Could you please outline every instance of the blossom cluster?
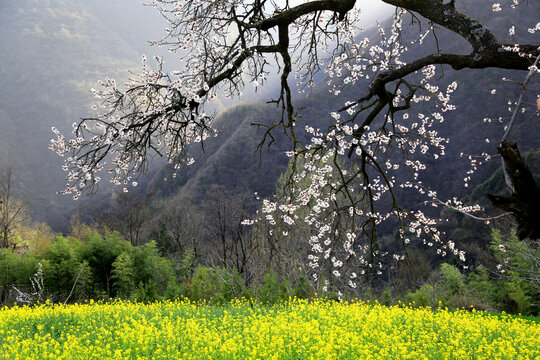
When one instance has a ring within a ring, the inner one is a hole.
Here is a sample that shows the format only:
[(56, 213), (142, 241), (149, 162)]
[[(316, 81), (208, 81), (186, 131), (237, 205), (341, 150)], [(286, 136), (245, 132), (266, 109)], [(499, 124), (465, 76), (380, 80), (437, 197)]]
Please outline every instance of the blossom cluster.
[[(442, 88), (429, 82), (436, 76), (436, 67), (431, 65), (419, 70), (410, 82), (397, 81), (390, 105), (392, 109), (369, 124), (358, 124), (359, 115), (366, 110), (361, 102), (346, 102), (342, 111), (330, 113), (332, 124), (327, 132), (305, 125), (305, 130), (312, 140), (303, 149), (287, 154), (297, 165), (288, 197), (274, 201), (265, 200), (258, 221), (266, 221), (275, 226), (278, 218), (292, 226), (300, 222), (310, 226), (312, 234), (309, 240), (311, 251), (307, 259), (315, 281), (321, 279), (321, 274), (330, 273), (334, 278), (326, 279), (325, 288), (338, 282), (352, 289), (358, 288), (358, 273), (381, 274), (385, 265), (404, 259), (404, 254), (391, 254), (376, 246), (376, 228), (384, 222), (390, 222), (397, 227), (403, 244), (410, 243), (412, 237), (429, 246), (435, 246), (441, 256), (452, 254), (465, 261), (464, 252), (456, 248), (452, 240), (445, 240), (437, 228), (438, 220), (427, 215), (423, 209), (408, 209), (400, 206), (396, 189), (415, 192), (417, 196), (426, 197), (426, 203), (435, 204), (438, 200), (436, 192), (429, 189), (420, 179), (420, 173), (428, 168), (423, 159), (427, 157), (435, 160), (445, 156), (445, 146), (450, 139), (439, 136), (437, 129), (444, 121), (444, 114), (456, 108), (451, 102), (452, 93), (458, 88), (455, 81)], [(343, 84), (353, 84), (364, 79), (374, 78), (389, 69), (398, 69), (407, 64), (400, 58), (409, 48), (421, 43), (432, 29), (419, 33), (417, 39), (405, 45), (398, 41), (404, 12), (398, 12), (395, 16), (390, 36), (379, 26), (380, 43), (373, 44), (367, 39), (358, 40), (346, 32), (340, 40), (348, 50), (327, 64), (325, 71), (329, 76), (330, 93), (338, 95)], [(410, 103), (416, 104), (422, 111), (411, 112)], [(409, 180), (402, 179), (409, 174)]]

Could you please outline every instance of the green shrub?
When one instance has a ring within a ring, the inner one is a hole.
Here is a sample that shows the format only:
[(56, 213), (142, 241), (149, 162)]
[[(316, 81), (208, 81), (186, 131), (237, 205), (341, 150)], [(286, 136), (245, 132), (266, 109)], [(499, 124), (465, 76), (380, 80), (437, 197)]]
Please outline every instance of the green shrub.
[(499, 281), (495, 293), (495, 301), (498, 309), (512, 314), (531, 314), (531, 297), (527, 295), (521, 286), (519, 281), (508, 280)]
[(32, 255), (27, 253), (20, 255), (9, 249), (0, 249), (0, 286), (19, 285), (30, 284), (30, 278), (36, 271), (38, 267), (38, 259)]
[(96, 291), (105, 292), (108, 299), (115, 296), (113, 276), (113, 265), (122, 252), (128, 252), (133, 248), (129, 242), (125, 241), (118, 232), (108, 232), (103, 236), (95, 232), (85, 237), (79, 244), (77, 251), (81, 260), (88, 262), (94, 277), (94, 282), (96, 287)]
[(126, 299), (130, 299), (134, 295), (135, 289), (135, 273), (132, 252), (123, 252), (118, 256), (113, 264), (112, 269), (112, 279), (114, 283), (114, 288), (116, 296)]
[(442, 288), (447, 298), (454, 296), (459, 296), (464, 294), (465, 288), (465, 278), (463, 274), (454, 266), (446, 263), (443, 263), (440, 268), (442, 279)]
[(496, 297), (495, 301), (498, 308), (510, 313), (520, 313), (537, 315), (540, 311), (540, 242), (527, 239), (523, 240), (519, 240), (514, 229), (507, 235), (503, 236), (500, 231), (494, 230), (492, 233), (492, 240), (491, 247), (495, 256), (499, 263), (499, 278), (495, 292)]
[(438, 305), (440, 300), (437, 294), (436, 288), (432, 285), (426, 284), (421, 287), (421, 288), (414, 292), (410, 292), (406, 295), (405, 299), (405, 303), (414, 306), (429, 306), (434, 308)]
[(133, 263), (134, 283), (139, 284), (139, 283), (148, 284), (152, 284), (159, 295), (164, 295), (168, 285), (171, 279), (175, 279), (174, 272), (171, 261), (161, 256), (155, 242), (153, 241), (147, 243), (142, 247), (133, 248)]
[(77, 240), (70, 241), (60, 235), (53, 244), (47, 249), (43, 263), (43, 277), (46, 295), (53, 301), (65, 301), (74, 284), (78, 274), (81, 269), (81, 262), (75, 248), (79, 245)]
[(183, 255), (181, 260), (179, 264), (175, 269), (176, 277), (181, 280), (184, 281), (192, 277), (196, 262), (196, 256), (194, 250), (187, 250)]
[(174, 279), (170, 279), (164, 294), (163, 297), (166, 300), (174, 300), (178, 299), (182, 296), (182, 292), (181, 288)]
[(264, 275), (264, 281), (258, 292), (258, 299), (264, 304), (275, 304), (284, 301), (288, 299), (290, 294), (288, 291), (288, 287), (286, 281), (278, 282), (277, 276), (274, 273), (270, 272)]
[(381, 304), (388, 306), (389, 306), (393, 305), (393, 301), (389, 287), (386, 287), (381, 296)]
[(216, 268), (215, 272), (219, 279), (220, 287), (219, 291), (216, 295), (214, 302), (221, 303), (226, 303), (230, 302), (233, 298), (251, 298), (251, 295), (248, 291), (243, 280), (241, 275), (234, 268), (232, 272), (226, 270), (222, 268)]
[(158, 295), (155, 284), (151, 282), (149, 283), (143, 284), (145, 283), (140, 282), (136, 290), (135, 300), (138, 302), (142, 302), (147, 303), (162, 300), (162, 298)]
[(311, 285), (306, 277), (307, 276), (301, 275), (300, 277), (296, 279), (295, 284), (293, 290), (293, 296), (300, 299), (306, 299), (311, 297), (313, 292), (312, 286)]
[(210, 302), (221, 290), (219, 279), (214, 269), (198, 265), (195, 270), (192, 278), (187, 283), (187, 292), (186, 296), (193, 301), (201, 301)]
[(102, 298), (103, 296), (96, 287), (94, 281), (94, 277), (91, 269), (87, 261), (82, 261), (79, 266), (77, 271), (77, 275), (73, 287), (73, 291), (69, 300), (74, 301), (80, 301), (84, 299), (95, 298)]
[(472, 272), (468, 275), (466, 283), (466, 292), (469, 298), (474, 299), (474, 307), (479, 310), (484, 310), (493, 311), (494, 305), (493, 301), (495, 288), (495, 284), (489, 278), (487, 271), (483, 266), (478, 266), (475, 272)]
[(22, 286), (30, 286), (30, 278), (36, 273), (38, 266), (38, 259), (30, 254), (19, 255), (10, 249), (0, 249), (0, 304), (5, 304), (8, 299), (7, 298), (9, 288), (13, 285)]

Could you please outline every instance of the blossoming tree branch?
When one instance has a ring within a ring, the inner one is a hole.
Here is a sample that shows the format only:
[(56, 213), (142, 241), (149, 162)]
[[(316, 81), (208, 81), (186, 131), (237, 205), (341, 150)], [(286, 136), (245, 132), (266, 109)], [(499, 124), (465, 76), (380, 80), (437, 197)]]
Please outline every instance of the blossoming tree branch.
[[(385, 255), (400, 260), (403, 255), (385, 253), (377, 244), (377, 229), (382, 222), (396, 224), (403, 245), (416, 239), (436, 246), (440, 255), (453, 254), (465, 258), (452, 241), (444, 239), (438, 229), (438, 219), (429, 216), (422, 206), (403, 206), (399, 195), (411, 190), (427, 200), (423, 204), (445, 204), (468, 214), (480, 209), (475, 206), (466, 206), (458, 199), (444, 200), (419, 180), (419, 173), (426, 169), (423, 158), (442, 159), (448, 139), (440, 136), (435, 128), (444, 121), (444, 113), (455, 109), (450, 99), (458, 84), (446, 84), (435, 75), (441, 65), (457, 70), (493, 67), (538, 72), (534, 64), (540, 53), (540, 44), (504, 44), (481, 22), (461, 12), (453, 0), (382, 0), (396, 8), (390, 28), (379, 27), (379, 41), (361, 37), (358, 25), (361, 14), (359, 7), (368, 0), (322, 0), (304, 1), (297, 5), (269, 0), (153, 0), (151, 4), (167, 19), (166, 37), (155, 43), (177, 54), (184, 64), (179, 71), (165, 72), (162, 58), (156, 56), (152, 64), (143, 56), (142, 71), (123, 87), (107, 78), (94, 93), (100, 100), (99, 115), (74, 124), (74, 138), (68, 139), (57, 130), (51, 148), (66, 158), (67, 186), (63, 192), (77, 198), (83, 193), (94, 191), (103, 173), (110, 173), (111, 181), (127, 189), (136, 185), (136, 176), (147, 168), (149, 157), (154, 154), (162, 155), (177, 168), (192, 161), (185, 152), (189, 145), (203, 142), (216, 135), (211, 116), (205, 110), (217, 97), (240, 97), (246, 85), (263, 85), (278, 66), (281, 86), (272, 102), (281, 108), (283, 115), (267, 128), (260, 145), (271, 143), (277, 130), (290, 137), (292, 169), (288, 196), (275, 200), (266, 200), (257, 218), (246, 223), (265, 221), (272, 225), (278, 221), (292, 227), (301, 222), (312, 227), (310, 264), (315, 270), (324, 259), (332, 261), (335, 277), (347, 278), (353, 287), (356, 271), (345, 271), (344, 263), (353, 262), (357, 268), (379, 268)], [(323, 71), (330, 94), (337, 95), (345, 88), (366, 80), (370, 83), (364, 90), (336, 107), (329, 117), (330, 127), (322, 130), (307, 126), (296, 127), (302, 114), (295, 106), (295, 94), (316, 86), (315, 75)], [(471, 48), (463, 54), (441, 52), (437, 47), (426, 49), (425, 39), (441, 27), (453, 32), (467, 41)], [(530, 5), (525, 1), (513, 0), (502, 4), (488, 4), (491, 11)], [(402, 28), (405, 21), (420, 25), (414, 39), (404, 38)], [(297, 134), (306, 130), (312, 140), (305, 144)], [(540, 31), (540, 24), (523, 24), (532, 33)], [(410, 49), (422, 49), (422, 56), (405, 56)], [(411, 114), (413, 106), (421, 110)]]

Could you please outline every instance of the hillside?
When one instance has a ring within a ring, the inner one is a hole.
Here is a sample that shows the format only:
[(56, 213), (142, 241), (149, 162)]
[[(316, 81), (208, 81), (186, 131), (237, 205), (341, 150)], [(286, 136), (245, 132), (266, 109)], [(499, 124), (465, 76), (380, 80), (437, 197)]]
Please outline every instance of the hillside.
[(64, 187), (64, 174), (61, 168), (62, 160), (47, 148), (52, 136), (51, 127), (56, 127), (67, 134), (71, 133), (71, 124), (89, 113), (95, 101), (88, 89), (97, 86), (97, 81), (108, 76), (119, 80), (127, 78), (128, 70), (139, 66), (138, 60), (143, 52), (147, 52), (146, 42), (161, 31), (160, 20), (151, 9), (143, 8), (138, 1), (116, 0), (112, 6), (107, 1), (75, 2), (64, 0), (52, 0), (46, 1), (28, 0), (24, 1), (4, 1), (0, 3), (0, 76), (2, 85), (0, 89), (0, 168), (12, 167), (18, 188), (17, 195), (25, 199), (33, 217), (37, 220), (46, 222), (58, 230), (66, 229), (66, 218), (78, 203), (55, 193)]
[[(447, 84), (456, 81), (459, 85), (452, 102), (458, 109), (445, 114), (446, 122), (437, 128), (442, 136), (450, 138), (443, 161), (426, 160), (431, 168), (423, 180), (437, 189), (443, 198), (463, 194), (484, 181), (501, 165), (497, 157), (480, 167), (468, 188), (463, 187), (463, 179), (470, 165), (460, 154), (496, 154), (495, 146), (504, 132), (504, 126), (509, 116), (507, 100), (518, 98), (520, 88), (513, 83), (500, 80), (506, 78), (522, 81), (524, 73), (494, 69), (455, 71), (447, 67), (437, 70), (445, 75), (440, 83)], [(253, 122), (260, 122), (261, 115), (268, 122), (279, 118), (279, 112), (269, 105), (252, 104), (229, 108), (215, 120), (221, 132), (218, 138), (208, 142), (204, 153), (197, 148), (193, 154), (196, 160), (194, 165), (179, 172), (176, 181), (167, 183), (168, 192), (182, 192), (186, 197), (197, 198), (204, 197), (204, 189), (212, 185), (224, 185), (233, 193), (244, 191), (272, 194), (279, 172), (287, 160), (283, 154), (287, 147), (287, 141), (279, 131), (274, 132), (279, 142), (262, 153), (262, 169), (258, 169), (256, 155), (252, 155), (263, 133), (249, 125)], [(302, 116), (298, 126), (298, 132), (303, 134), (303, 124), (325, 128), (331, 112), (347, 99), (357, 96), (365, 91), (368, 83), (361, 83), (344, 89), (342, 97), (334, 97), (325, 89), (324, 80), (308, 99), (297, 99), (296, 105)], [(462, 1), (456, 3), (456, 7), (475, 16), (495, 28), (495, 33), (509, 42), (508, 29), (514, 21), (491, 12), (490, 7)], [(537, 135), (540, 130), (540, 123), (530, 120), (515, 129), (512, 136), (518, 140), (522, 153), (540, 146)], [(438, 29), (436, 33), (441, 51), (464, 53), (468, 52), (468, 43), (448, 31)], [(515, 17), (527, 24), (535, 20), (533, 8), (539, 5), (533, 5), (516, 10)], [(521, 32), (515, 35), (526, 41), (534, 41), (534, 35)], [(434, 49), (436, 45), (433, 36), (426, 39), (430, 49)], [(502, 118), (501, 122), (489, 123), (483, 121), (487, 116), (495, 119)], [(157, 182), (166, 172), (155, 177), (153, 187), (163, 189)], [(404, 38), (410, 37), (411, 28), (404, 27)], [(409, 56), (422, 56), (422, 52), (414, 49)], [(372, 29), (366, 35), (377, 37)], [(496, 96), (489, 93), (493, 89), (497, 89)], [(529, 98), (533, 99), (535, 94), (529, 92)], [(273, 166), (275, 171), (269, 171)]]
[[(0, 74), (3, 85), (0, 89), (0, 167), (13, 166), (20, 193), (26, 198), (34, 218), (48, 223), (58, 230), (66, 230), (66, 218), (79, 203), (55, 194), (64, 185), (61, 159), (46, 149), (52, 134), (49, 129), (53, 126), (68, 134), (73, 122), (88, 114), (94, 101), (88, 90), (106, 76), (125, 80), (129, 69), (136, 68), (141, 54), (156, 52), (146, 46), (146, 41), (159, 38), (163, 28), (159, 15), (154, 10), (140, 6), (141, 1), (119, 0), (111, 3), (104, 0), (72, 3), (66, 0), (30, 0), (22, 2), (4, 2), (0, 4), (0, 30), (4, 36), (0, 40)], [(196, 146), (190, 150), (196, 159), (195, 164), (185, 167), (172, 178), (172, 171), (167, 166), (150, 172), (150, 177), (141, 179), (142, 191), (153, 191), (163, 196), (183, 196), (202, 203), (213, 185), (228, 189), (229, 195), (257, 192), (264, 196), (272, 196), (277, 178), (288, 163), (284, 154), (290, 143), (279, 131), (275, 131), (276, 143), (259, 153), (254, 153), (264, 131), (250, 124), (274, 122), (280, 115), (276, 108), (261, 101), (275, 97), (276, 90), (271, 86), (255, 95), (261, 102), (251, 103), (252, 95), (240, 98), (242, 105), (223, 104), (229, 107), (217, 116), (216, 123), (221, 135), (206, 142), (204, 150)], [(479, 169), (469, 188), (463, 188), (463, 179), (469, 165), (459, 154), (495, 153), (495, 145), (502, 134), (509, 100), (517, 97), (519, 89), (514, 83), (500, 81), (503, 76), (521, 81), (525, 74), (491, 69), (454, 71), (444, 67), (444, 85), (456, 80), (459, 86), (453, 98), (458, 110), (447, 114), (445, 123), (438, 129), (442, 135), (452, 138), (443, 161), (432, 161), (430, 170), (423, 180), (438, 190), (442, 198), (463, 194), (486, 180), (499, 165), (497, 158)], [(363, 82), (345, 89), (339, 99), (328, 93), (321, 75), (321, 85), (306, 99), (300, 98), (295, 102), (302, 116), (297, 128), (300, 134), (304, 124), (325, 129), (330, 114), (347, 99), (363, 94), (367, 85)], [(518, 8), (511, 18), (492, 12), (489, 1), (456, 1), (456, 7), (495, 28), (495, 34), (511, 43), (507, 30), (517, 19), (526, 24), (534, 23), (538, 3)], [(539, 122), (529, 120), (518, 127), (513, 134), (523, 152), (540, 147), (537, 137), (540, 127)], [(426, 40), (434, 49), (436, 40), (443, 50), (466, 53), (468, 44), (454, 35), (438, 29), (436, 39), (430, 36)], [(111, 193), (120, 191), (104, 183), (98, 195), (85, 202), (106, 206)], [(532, 42), (538, 35), (517, 32), (516, 38)], [(501, 124), (484, 123), (484, 117), (504, 118)], [(404, 38), (408, 37), (414, 27), (404, 26)], [(373, 29), (359, 36), (377, 37)], [(417, 50), (411, 50), (412, 56), (423, 55)], [(489, 91), (495, 88), (498, 94), (492, 96)]]

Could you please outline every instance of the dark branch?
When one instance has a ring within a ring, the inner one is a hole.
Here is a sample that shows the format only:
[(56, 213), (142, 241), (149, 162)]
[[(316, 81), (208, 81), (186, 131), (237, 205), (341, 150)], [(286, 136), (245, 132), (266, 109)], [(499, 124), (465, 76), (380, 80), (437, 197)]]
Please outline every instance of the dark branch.
[(318, 1), (311, 1), (281, 12), (276, 15), (262, 21), (261, 23), (254, 26), (262, 30), (266, 31), (274, 27), (286, 25), (290, 24), (302, 16), (313, 13), (323, 11), (332, 11), (339, 14), (339, 21), (343, 20), (347, 12), (353, 8), (357, 0), (320, 0)]
[(532, 174), (523, 160), (515, 142), (503, 142), (497, 149), (503, 158), (508, 174), (514, 190), (512, 194), (508, 196), (489, 194), (487, 196), (495, 207), (512, 213), (518, 224), (518, 237), (521, 239), (529, 238), (534, 239), (540, 239), (540, 188), (536, 183)]

